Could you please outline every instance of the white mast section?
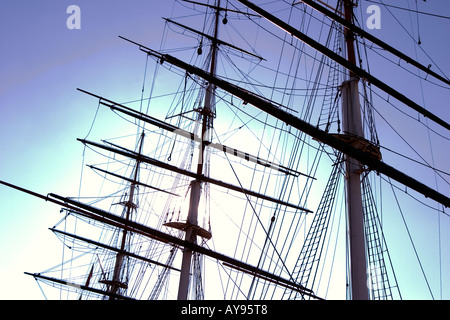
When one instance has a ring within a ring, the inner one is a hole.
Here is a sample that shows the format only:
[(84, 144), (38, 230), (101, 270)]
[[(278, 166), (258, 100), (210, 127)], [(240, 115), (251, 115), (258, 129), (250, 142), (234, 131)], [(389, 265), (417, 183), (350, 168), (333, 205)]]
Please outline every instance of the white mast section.
[[(345, 156), (346, 187), (347, 201), (348, 239), (349, 244), (350, 262), (350, 277), (351, 299), (358, 300), (369, 300), (367, 266), (364, 226), (364, 216), (362, 200), (361, 181), (362, 164), (358, 161), (348, 156)], [(343, 117), (343, 127), (344, 135), (353, 137), (357, 140), (364, 139), (364, 134), (362, 126), (358, 86), (359, 80), (354, 73), (350, 71), (350, 79), (344, 82), (342, 87), (343, 95), (342, 107)], [(356, 64), (354, 45), (354, 37), (353, 33), (350, 29), (346, 29), (345, 34), (347, 46), (347, 57), (350, 63)], [(354, 4), (352, 0), (344, 0), (345, 14), (345, 18), (348, 22), (352, 22)]]

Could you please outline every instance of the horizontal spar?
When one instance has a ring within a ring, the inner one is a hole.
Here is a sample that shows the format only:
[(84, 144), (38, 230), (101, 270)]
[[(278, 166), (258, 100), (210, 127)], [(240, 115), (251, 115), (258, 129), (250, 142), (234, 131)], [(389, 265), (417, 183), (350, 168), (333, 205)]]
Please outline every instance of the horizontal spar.
[(169, 194), (175, 196), (179, 197), (179, 195), (162, 189), (154, 187), (136, 180), (125, 177), (106, 170), (101, 169), (91, 165), (86, 165), (89, 167), (94, 170), (96, 170), (113, 176), (127, 181), (133, 184), (138, 185), (155, 190), (161, 192)]
[[(16, 185), (0, 180), (0, 184), (4, 185), (10, 188), (15, 189), (22, 192), (52, 203), (56, 204), (60, 206), (71, 210), (71, 212), (109, 225), (120, 228), (129, 230), (127, 226), (123, 224), (119, 224), (114, 221), (109, 220), (104, 218), (103, 214), (105, 211), (86, 205), (84, 205), (83, 209), (79, 209), (80, 205), (76, 206), (72, 206), (66, 202), (62, 202), (62, 201), (51, 198), (50, 194), (46, 196)], [(164, 241), (161, 239), (155, 238), (155, 240)], [(61, 199), (65, 199), (66, 198), (58, 197)]]
[(109, 143), (111, 146), (104, 145), (94, 142), (82, 139), (78, 139), (81, 143), (90, 145), (119, 154), (137, 160), (177, 173), (181, 174), (228, 189), (242, 193), (275, 203), (286, 206), (309, 213), (313, 212), (308, 209), (289, 203), (282, 201), (278, 199), (237, 186), (218, 180), (203, 175), (199, 175), (193, 172), (185, 170), (158, 160), (138, 154), (125, 148)]
[(222, 11), (235, 13), (240, 14), (242, 14), (249, 17), (254, 16), (254, 17), (258, 17), (258, 15), (245, 12), (237, 10), (234, 10), (227, 7), (220, 7), (215, 5), (211, 5), (195, 1), (187, 0), (182, 0), (182, 1), (190, 3), (201, 6), (203, 6), (216, 10)]
[(178, 67), (203, 78), (248, 103), (299, 130), (335, 149), (340, 151), (366, 165), (369, 169), (378, 171), (414, 190), (440, 203), (446, 207), (450, 207), (450, 198), (431, 188), (387, 164), (360, 150), (330, 134), (287, 112), (262, 99), (248, 91), (244, 90), (233, 84), (213, 76), (201, 69), (186, 63), (170, 55), (151, 50), (147, 53)]
[[(255, 272), (248, 272), (248, 271), (224, 262), (223, 265), (237, 270), (241, 272), (244, 272), (257, 277), (263, 280), (271, 282), (284, 287), (290, 290), (297, 291), (299, 291), (297, 289), (288, 284), (281, 284), (277, 281), (273, 280)], [(319, 300), (325, 300), (309, 292), (301, 291), (300, 293), (304, 295), (306, 295)]]
[(112, 297), (116, 299), (125, 300), (135, 300), (135, 299), (121, 295), (91, 287), (84, 285), (80, 285), (76, 283), (70, 282), (65, 280), (52, 277), (45, 276), (38, 273), (34, 273), (24, 272), (24, 274), (46, 281), (48, 281), (66, 286), (72, 287), (80, 290), (92, 292), (101, 295)]
[(292, 290), (311, 295), (313, 291), (291, 280), (286, 279), (241, 261), (201, 246), (197, 244), (184, 240), (163, 232), (133, 221), (131, 221), (103, 210), (90, 206), (72, 199), (54, 194), (48, 194), (52, 197), (65, 202), (69, 205), (79, 207), (85, 210), (91, 211), (93, 214), (97, 214), (104, 218), (127, 226), (128, 230), (147, 236), (153, 239), (160, 239), (168, 243), (186, 248), (193, 251), (200, 253), (231, 265), (238, 269), (244, 270), (248, 273), (254, 273), (271, 280), (272, 282), (281, 284), (288, 287)]
[(450, 124), (424, 108), (404, 95), (364, 70), (360, 68), (346, 59), (315, 40), (276, 17), (258, 6), (247, 0), (237, 0), (259, 14), (266, 19), (271, 22), (276, 26), (325, 55), (355, 74), (365, 79), (377, 87), (419, 113), (450, 131)]
[(125, 106), (121, 104), (81, 89), (77, 89), (80, 91), (100, 99), (100, 104), (110, 108), (111, 109), (122, 113), (155, 126), (196, 142), (201, 143), (203, 142), (205, 146), (217, 149), (229, 154), (277, 171), (286, 174), (296, 176), (303, 176), (315, 180), (316, 178), (274, 162), (266, 160), (261, 158), (239, 150), (235, 148), (221, 144), (202, 140), (198, 135), (148, 115)]
[(346, 20), (335, 13), (329, 10), (315, 2), (311, 0), (299, 0), (300, 2), (294, 4), (294, 5), (302, 2), (322, 13), (354, 32), (365, 38), (384, 49), (395, 55), (399, 58), (441, 81), (450, 86), (450, 80), (440, 75), (433, 71), (428, 67), (425, 66), (398, 50), (376, 37)]
[[(265, 60), (265, 59), (259, 56), (226, 42), (199, 31), (179, 23), (167, 18), (164, 18), (167, 22), (172, 23), (180, 27), (190, 31), (198, 34), (220, 45), (224, 45), (241, 52), (259, 59), (260, 60)], [(119, 36), (121, 39), (134, 43), (134, 42), (126, 38)]]
[(296, 176), (304, 176), (311, 179), (316, 180), (316, 178), (298, 171), (292, 169), (270, 161), (261, 158), (239, 150), (222, 144), (214, 143), (210, 143), (206, 142), (205, 145), (222, 151), (229, 154), (263, 166), (268, 168), (273, 169), (286, 174)]
[[(49, 228), (50, 231), (75, 239), (91, 244), (95, 246), (103, 248), (112, 251), (123, 254), (130, 257), (152, 264), (164, 267), (176, 271), (180, 271), (180, 270), (169, 265), (165, 264), (159, 262), (136, 254), (107, 245), (93, 240), (72, 234), (59, 230), (53, 228)], [(71, 212), (75, 214), (77, 212)]]
[[(294, 282), (275, 275), (256, 267), (219, 253), (182, 239), (178, 238), (166, 233), (112, 214), (108, 212), (82, 203), (69, 198), (50, 193), (48, 197), (29, 190), (0, 180), (0, 184), (2, 184), (9, 187), (59, 205), (76, 210), (80, 208), (85, 211), (84, 215), (91, 217), (97, 216), (98, 220), (102, 219), (106, 219), (110, 221), (112, 225), (123, 226), (129, 230), (154, 239), (160, 239), (165, 242), (184, 247), (196, 252), (206, 255), (251, 273), (257, 273), (277, 283), (281, 283), (288, 286), (293, 290), (311, 294), (312, 290), (306, 288), (301, 285)], [(29, 275), (53, 281), (56, 279), (46, 277), (39, 274), (25, 273)], [(62, 284), (68, 284), (65, 280), (55, 280)], [(77, 284), (72, 284), (76, 287), (84, 289), (84, 287)], [(91, 288), (86, 287), (86, 291)]]

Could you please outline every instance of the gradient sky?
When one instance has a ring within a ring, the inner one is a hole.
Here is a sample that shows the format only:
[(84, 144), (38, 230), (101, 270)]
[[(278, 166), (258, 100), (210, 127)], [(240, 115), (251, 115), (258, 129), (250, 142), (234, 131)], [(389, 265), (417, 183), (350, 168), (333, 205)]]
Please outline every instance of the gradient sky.
[[(77, 91), (78, 87), (115, 99), (126, 101), (140, 96), (145, 56), (138, 50), (130, 50), (130, 45), (116, 36), (121, 35), (158, 49), (164, 23), (160, 17), (170, 17), (172, 1), (140, 0), (110, 0), (106, 1), (90, 0), (1, 0), (0, 5), (0, 45), (1, 51), (0, 76), (0, 179), (45, 195), (50, 192), (66, 195), (77, 195), (81, 168), (82, 146), (76, 139), (86, 136), (96, 109), (96, 102)], [(61, 244), (49, 230), (61, 217), (57, 206), (0, 185), (0, 281), (2, 285), (0, 299), (42, 299), (42, 294), (32, 277), (24, 275), (23, 271), (38, 272), (60, 263)], [(420, 15), (420, 32), (422, 45), (446, 74), (450, 76), (449, 53), (450, 20), (441, 18)], [(381, 29), (370, 32), (415, 57), (415, 51), (411, 41), (405, 36), (388, 12), (382, 11)], [(444, 90), (434, 93), (434, 89), (428, 89), (425, 103), (430, 110), (449, 122), (449, 92)], [(389, 74), (387, 81), (396, 85), (398, 90), (421, 102), (422, 98), (417, 81), (410, 82), (397, 79)], [(450, 16), (450, 2), (445, 0), (418, 1), (419, 10)], [(66, 26), (67, 6), (77, 4), (81, 10), (81, 30), (69, 30)], [(448, 154), (448, 149), (435, 145), (440, 169), (450, 173), (450, 166), (444, 155)], [(403, 7), (407, 1), (412, 6), (415, 1), (397, 0), (388, 2)], [(392, 9), (400, 19), (410, 19), (404, 12)], [(419, 61), (427, 61), (428, 57), (418, 51)], [(371, 3), (362, 0), (361, 12)], [(416, 138), (424, 141), (424, 148), (428, 147), (427, 140), (421, 136)], [(440, 192), (449, 195), (448, 184)], [(383, 73), (387, 70), (377, 69), (373, 73)]]
[[(96, 102), (77, 91), (78, 87), (109, 96), (121, 89), (135, 98), (142, 83), (142, 68), (146, 56), (139, 52), (130, 56), (130, 44), (118, 38), (119, 34), (146, 43), (159, 44), (162, 35), (152, 30), (159, 30), (163, 24), (161, 17), (170, 15), (171, 2), (138, 0), (131, 1), (62, 1), (58, 0), (26, 1), (0, 1), (0, 40), (2, 52), (0, 86), (0, 143), (2, 150), (0, 172), (1, 179), (43, 194), (53, 192), (66, 195), (76, 194), (80, 175), (82, 146), (75, 138), (86, 136), (96, 109)], [(5, 289), (0, 295), (1, 299), (26, 299), (43, 297), (33, 278), (26, 276), (22, 272), (42, 270), (60, 262), (61, 243), (47, 230), (59, 219), (57, 207), (16, 191), (1, 187), (0, 194), (0, 248), (4, 254), (1, 259), (1, 280)], [(81, 8), (81, 30), (70, 30), (66, 27), (67, 7), (73, 3)]]

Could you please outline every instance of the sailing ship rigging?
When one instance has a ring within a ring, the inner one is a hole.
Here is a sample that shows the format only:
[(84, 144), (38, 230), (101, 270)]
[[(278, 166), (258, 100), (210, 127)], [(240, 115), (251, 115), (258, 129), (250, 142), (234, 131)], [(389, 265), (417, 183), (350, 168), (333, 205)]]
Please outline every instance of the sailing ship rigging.
[[(175, 2), (184, 11), (189, 9), (196, 14), (164, 19), (164, 37), (173, 36), (189, 46), (177, 50), (166, 40), (159, 50), (120, 35), (133, 51), (139, 48), (145, 58), (145, 77), (153, 70), (151, 86), (144, 81), (140, 100), (126, 102), (84, 89), (77, 89), (98, 102), (98, 109), (106, 110), (123, 122), (126, 134), (98, 142), (88, 136), (78, 140), (96, 164), (86, 164), (101, 182), (101, 194), (94, 197), (89, 186), (98, 183), (85, 177), (86, 196), (68, 197), (52, 193), (43, 195), (1, 181), (5, 185), (61, 206), (62, 218), (51, 230), (71, 252), (68, 260), (46, 272), (27, 273), (36, 279), (65, 291), (69, 299), (325, 299), (334, 294), (352, 299), (401, 299), (402, 295), (385, 230), (385, 218), (381, 216), (373, 186), (381, 176), (393, 187), (392, 180), (424, 198), (419, 200), (445, 216), (450, 204), (448, 194), (431, 187), (384, 160), (383, 148), (375, 124), (374, 91), (378, 90), (398, 101), (407, 109), (429, 120), (448, 142), (449, 123), (374, 75), (361, 62), (361, 50), (366, 49), (365, 40), (422, 72), (445, 89), (450, 85), (450, 80), (440, 72), (426, 66), (358, 27), (354, 10), (359, 1), (341, 0), (324, 2), (308, 0), (259, 5), (247, 0), (217, 0), (212, 3), (184, 0)], [(324, 41), (306, 33), (307, 25), (319, 22), (329, 29)], [(249, 43), (261, 33), (266, 33), (269, 41), (253, 48)], [(434, 170), (448, 191), (447, 172)], [(94, 125), (103, 120), (95, 118)]]

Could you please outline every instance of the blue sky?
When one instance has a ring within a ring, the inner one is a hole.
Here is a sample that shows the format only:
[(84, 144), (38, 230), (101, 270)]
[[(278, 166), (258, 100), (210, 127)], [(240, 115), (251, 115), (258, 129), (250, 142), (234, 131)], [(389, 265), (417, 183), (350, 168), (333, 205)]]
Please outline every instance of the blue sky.
[[(118, 35), (129, 36), (145, 43), (159, 44), (161, 35), (156, 32), (163, 24), (160, 16), (171, 14), (165, 2), (153, 1), (152, 5), (158, 3), (158, 10), (147, 1), (109, 1), (75, 1), (81, 10), (81, 30), (70, 30), (65, 26), (69, 15), (65, 11), (72, 1), (1, 1), (0, 6), (0, 40), (2, 51), (0, 86), (1, 123), (0, 128), (0, 144), (3, 149), (1, 160), (1, 179), (43, 194), (53, 192), (65, 195), (76, 194), (81, 170), (81, 158), (82, 146), (75, 138), (86, 136), (95, 112), (97, 104), (75, 89), (79, 87), (108, 96), (119, 90), (135, 98), (142, 81), (142, 67), (146, 57), (139, 52), (130, 56), (130, 45), (119, 39)], [(1, 259), (1, 278), (7, 289), (1, 295), (1, 299), (16, 299), (43, 298), (33, 278), (23, 275), (24, 271), (34, 271), (46, 269), (59, 260), (45, 261), (49, 257), (57, 257), (61, 249), (59, 241), (47, 230), (59, 219), (57, 207), (16, 191), (1, 187), (0, 213), (1, 221), (0, 249), (5, 253)]]
[[(96, 102), (77, 91), (77, 87), (123, 101), (132, 100), (140, 96), (145, 56), (138, 50), (130, 50), (131, 45), (116, 37), (121, 35), (155, 48), (159, 47), (163, 22), (161, 17), (169, 17), (172, 5), (171, 1), (139, 0), (90, 1), (86, 0), (67, 1), (57, 0), (2, 0), (0, 4), (0, 45), (1, 49), (0, 72), (0, 149), (0, 179), (43, 194), (53, 192), (63, 195), (77, 194), (81, 168), (82, 146), (75, 139), (87, 135), (96, 109)], [(59, 263), (61, 247), (59, 242), (47, 228), (51, 227), (60, 219), (58, 207), (14, 190), (0, 186), (0, 280), (2, 284), (0, 299), (42, 299), (42, 295), (33, 278), (23, 275), (24, 271), (37, 272)], [(422, 45), (447, 75), (450, 75), (448, 34), (450, 30), (449, 20), (420, 16), (420, 30)], [(370, 32), (414, 57), (416, 53), (413, 42), (400, 30), (393, 19), (387, 11), (382, 11), (381, 29)], [(426, 96), (423, 100), (428, 108), (449, 122), (449, 90), (436, 90), (425, 85)], [(404, 81), (389, 73), (389, 69), (378, 69), (373, 72), (382, 76), (402, 92), (422, 103), (419, 81)], [(450, 16), (450, 3), (440, 0), (430, 0), (425, 3), (419, 0), (420, 10)], [(66, 26), (67, 6), (77, 4), (81, 10), (81, 30), (69, 30)], [(450, 171), (446, 156), (448, 148), (441, 148), (438, 138), (434, 148), (439, 167), (446, 172)], [(428, 58), (419, 49), (417, 56), (425, 65)], [(407, 21), (408, 15), (392, 9), (402, 21)], [(428, 141), (420, 134), (416, 139), (423, 142), (423, 148), (429, 148)], [(448, 185), (444, 185), (440, 192), (450, 194)], [(403, 7), (406, 1), (390, 1)], [(433, 177), (421, 176), (431, 182)], [(370, 3), (363, 1), (364, 8)]]

